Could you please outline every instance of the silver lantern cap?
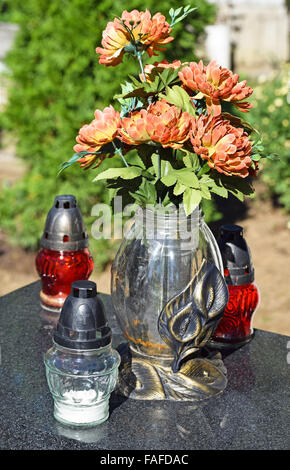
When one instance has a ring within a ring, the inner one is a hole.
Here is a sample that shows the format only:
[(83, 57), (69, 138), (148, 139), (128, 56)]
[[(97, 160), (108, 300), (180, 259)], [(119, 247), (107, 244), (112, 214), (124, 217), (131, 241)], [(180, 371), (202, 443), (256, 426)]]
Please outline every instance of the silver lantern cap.
[(71, 195), (59, 195), (55, 197), (54, 204), (48, 213), (42, 238), (40, 243), (42, 248), (59, 251), (74, 251), (86, 248), (88, 247), (88, 237), (81, 212), (77, 204), (75, 196)]

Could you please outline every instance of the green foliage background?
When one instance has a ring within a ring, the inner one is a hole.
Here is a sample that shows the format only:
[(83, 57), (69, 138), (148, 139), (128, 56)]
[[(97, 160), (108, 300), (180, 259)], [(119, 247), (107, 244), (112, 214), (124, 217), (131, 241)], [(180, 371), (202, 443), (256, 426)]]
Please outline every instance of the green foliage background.
[[(53, 202), (54, 196), (58, 194), (74, 194), (77, 198), (89, 233), (94, 219), (90, 214), (92, 206), (98, 202), (107, 202), (106, 186), (102, 183), (92, 183), (96, 170), (83, 171), (76, 164), (57, 177), (58, 166), (71, 157), (78, 129), (84, 124), (92, 121), (95, 108), (102, 109), (111, 103), (113, 95), (120, 90), (119, 85), (129, 73), (136, 73), (137, 65), (130, 58), (116, 68), (100, 66), (94, 49), (101, 43), (101, 35), (108, 21), (121, 14), (123, 9), (130, 11), (135, 8), (141, 10), (148, 8), (152, 14), (160, 11), (169, 19), (168, 12), (171, 7), (175, 8), (189, 4), (172, 0), (160, 0), (157, 5), (154, 0), (127, 0), (123, 2), (116, 0), (27, 0), (8, 0), (0, 2), (0, 21), (8, 20), (18, 23), (20, 29), (6, 62), (11, 74), (8, 106), (0, 118), (1, 127), (9, 131), (12, 139), (17, 141), (17, 155), (27, 163), (28, 170), (23, 180), (10, 188), (4, 186), (1, 191), (0, 202), (0, 225), (10, 235), (10, 239), (28, 249), (36, 249), (43, 230), (46, 215)], [(202, 36), (205, 26), (213, 21), (216, 9), (205, 0), (194, 0), (194, 6), (198, 8), (184, 22), (177, 24), (174, 30), (175, 41), (169, 46), (166, 55), (168, 62), (175, 59), (188, 60), (198, 59), (194, 54), (197, 42)], [(92, 240), (90, 245), (97, 267), (101, 267), (114, 256), (115, 248), (109, 240)], [(102, 171), (111, 164), (108, 158), (101, 166)], [(213, 208), (209, 206), (209, 218), (213, 218)], [(165, 56), (161, 53), (158, 57), (161, 61)]]
[(248, 116), (248, 120), (258, 129), (263, 137), (263, 144), (266, 154), (271, 155), (275, 155), (279, 158), (263, 161), (261, 174), (264, 181), (269, 189), (271, 194), (277, 196), (279, 202), (290, 212), (290, 97), (289, 88), (290, 66), (285, 65), (272, 79), (255, 86), (252, 101), (254, 106)]

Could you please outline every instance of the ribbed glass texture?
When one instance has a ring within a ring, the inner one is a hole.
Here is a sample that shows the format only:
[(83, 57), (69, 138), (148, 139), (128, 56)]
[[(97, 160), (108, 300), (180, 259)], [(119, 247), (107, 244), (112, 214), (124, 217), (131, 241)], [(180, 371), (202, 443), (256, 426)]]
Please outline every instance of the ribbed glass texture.
[(232, 345), (245, 343), (252, 337), (253, 333), (252, 322), (254, 313), (258, 306), (259, 300), (259, 295), (257, 287), (254, 283), (251, 283), (238, 286), (234, 285), (228, 285), (229, 293), (229, 300), (223, 316), (213, 336), (213, 340), (218, 343)]
[(38, 253), (36, 259), (36, 267), (42, 283), (42, 289), (40, 295), (42, 304), (44, 308), (53, 309), (61, 308), (66, 298), (69, 294), (71, 289), (71, 283), (78, 280), (87, 280), (92, 272), (93, 268), (93, 260), (87, 248), (75, 251), (56, 251), (43, 248)]
[[(111, 393), (114, 389), (116, 385), (118, 374), (118, 367), (120, 363), (120, 357), (117, 351), (108, 346), (99, 350), (85, 351), (73, 350), (54, 345), (45, 355), (44, 360), (46, 368), (46, 374), (49, 387), (55, 402), (55, 416), (57, 420), (60, 417), (59, 421), (75, 423), (76, 417), (78, 421), (74, 424), (86, 424), (86, 421), (90, 422), (91, 419), (89, 409), (93, 410), (100, 403), (108, 400)], [(85, 410), (87, 414), (87, 418), (84, 414)], [(95, 419), (95, 412), (92, 417)], [(83, 411), (80, 414), (78, 410)]]

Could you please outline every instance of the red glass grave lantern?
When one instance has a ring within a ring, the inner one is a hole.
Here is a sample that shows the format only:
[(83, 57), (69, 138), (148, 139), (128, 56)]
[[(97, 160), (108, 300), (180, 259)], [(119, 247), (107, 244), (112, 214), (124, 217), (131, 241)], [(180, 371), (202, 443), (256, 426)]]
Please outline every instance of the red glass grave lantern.
[(87, 280), (92, 272), (93, 268), (93, 260), (88, 250), (88, 238), (81, 213), (77, 205), (75, 197), (71, 195), (61, 195), (55, 197), (54, 205), (50, 210), (47, 217), (43, 235), (41, 239), (41, 248), (36, 257), (36, 267), (42, 282), (42, 289), (40, 293), (41, 305), (46, 310), (59, 313), (67, 296), (70, 294), (71, 287), (71, 283), (78, 280)]
[(225, 279), (227, 283), (229, 292), (229, 300), (223, 316), (218, 325), (211, 340), (211, 344), (218, 347), (229, 348), (239, 347), (251, 340), (254, 334), (252, 323), (253, 315), (259, 303), (259, 295), (258, 290), (254, 282), (254, 270), (251, 258), (250, 250), (243, 236), (243, 229), (241, 226), (228, 224), (221, 227), (220, 236), (218, 243), (223, 259)]

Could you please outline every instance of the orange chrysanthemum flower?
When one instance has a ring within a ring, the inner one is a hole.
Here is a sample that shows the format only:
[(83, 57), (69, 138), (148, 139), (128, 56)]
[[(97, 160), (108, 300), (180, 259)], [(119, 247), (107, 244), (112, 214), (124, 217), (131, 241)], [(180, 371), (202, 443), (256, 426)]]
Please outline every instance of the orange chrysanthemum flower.
[(108, 66), (113, 66), (117, 65), (122, 61), (126, 46), (128, 46), (132, 43), (138, 45), (138, 50), (145, 50), (149, 56), (156, 55), (156, 51), (160, 51), (164, 45), (175, 39), (169, 36), (172, 30), (165, 18), (160, 12), (151, 17), (151, 13), (147, 10), (145, 12), (136, 10), (130, 12), (126, 11), (122, 13), (121, 19), (116, 18), (113, 22), (109, 22), (102, 35), (102, 48), (98, 47), (95, 52), (100, 55), (99, 63)]
[(246, 86), (246, 81), (238, 82), (239, 78), (238, 74), (234, 74), (229, 70), (218, 65), (213, 60), (208, 66), (204, 66), (202, 60), (199, 63), (191, 62), (179, 72), (179, 76), (184, 86), (189, 90), (198, 92), (196, 98), (205, 96), (208, 114), (213, 114), (215, 117), (221, 113), (221, 106), (220, 101), (222, 100), (230, 102), (241, 111), (246, 112), (254, 105), (247, 102), (240, 103), (241, 101), (250, 96), (254, 90), (248, 86)]
[[(154, 62), (153, 64), (149, 64), (145, 65), (144, 70), (145, 75), (147, 83), (148, 82), (152, 82), (151, 78), (151, 74), (157, 71), (162, 73), (162, 69), (166, 69), (170, 68), (177, 69), (182, 66), (181, 61), (177, 60), (176, 60), (171, 63), (165, 60), (164, 60), (160, 62)], [(143, 74), (139, 74), (141, 80), (144, 81), (144, 79)]]
[[(74, 147), (74, 151), (77, 153), (81, 151), (96, 152), (100, 150), (102, 146), (113, 141), (117, 134), (120, 124), (120, 113), (114, 110), (115, 109), (111, 106), (104, 108), (104, 111), (96, 110), (94, 114), (96, 118), (89, 124), (84, 126), (79, 130), (79, 134), (76, 138), (77, 143)], [(90, 168), (97, 161), (95, 167), (99, 166), (106, 156), (106, 154), (100, 154), (96, 155), (92, 154), (88, 154), (78, 159), (82, 167)]]
[(164, 99), (150, 105), (147, 110), (143, 109), (139, 111), (133, 112), (131, 116), (122, 119), (122, 126), (119, 132), (119, 137), (125, 144), (132, 145), (138, 145), (143, 143), (154, 142), (159, 143), (164, 147), (170, 147), (176, 149), (182, 147), (182, 143), (189, 139), (189, 131), (191, 127), (191, 116), (186, 112), (183, 113), (180, 109), (168, 103)]
[(208, 165), (219, 172), (229, 176), (237, 176), (243, 178), (247, 177), (251, 172), (252, 161), (251, 156), (252, 147), (247, 133), (241, 128), (237, 128), (231, 125), (229, 121), (224, 121), (220, 116), (216, 117), (209, 117), (202, 115), (198, 118), (192, 120), (192, 129), (190, 133), (190, 139), (195, 152), (200, 155), (202, 159), (207, 160)]

